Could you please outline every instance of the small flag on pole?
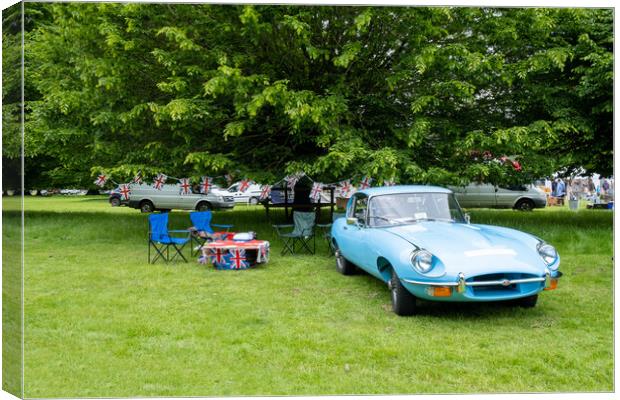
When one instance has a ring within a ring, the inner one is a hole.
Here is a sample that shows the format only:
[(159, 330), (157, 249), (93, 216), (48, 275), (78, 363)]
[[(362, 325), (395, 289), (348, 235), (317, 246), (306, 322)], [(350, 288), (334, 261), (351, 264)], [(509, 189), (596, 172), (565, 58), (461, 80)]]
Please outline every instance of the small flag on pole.
[(102, 187), (104, 186), (108, 179), (108, 177), (104, 174), (100, 174), (94, 182), (95, 185)]
[(212, 186), (212, 180), (213, 178), (207, 176), (203, 176), (201, 179), (200, 188), (200, 192), (204, 194), (207, 194), (210, 190)]
[(178, 184), (180, 188), (180, 194), (183, 195), (187, 195), (191, 194), (191, 186), (189, 180), (189, 178), (181, 178)]
[(158, 174), (154, 181), (153, 187), (156, 189), (161, 190), (163, 186), (167, 179), (167, 176), (163, 174), (159, 173), (161, 174)]

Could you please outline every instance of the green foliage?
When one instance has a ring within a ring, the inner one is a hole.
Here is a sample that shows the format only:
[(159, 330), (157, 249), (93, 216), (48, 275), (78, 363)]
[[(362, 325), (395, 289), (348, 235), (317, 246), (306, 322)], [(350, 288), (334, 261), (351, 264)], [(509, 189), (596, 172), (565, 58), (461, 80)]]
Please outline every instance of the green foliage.
[[(370, 174), (379, 181), (394, 177), (401, 182), (455, 183), (473, 179), (522, 182), (564, 168), (582, 167), (607, 175), (612, 171), (612, 144), (613, 16), (610, 9), (528, 9), (263, 6), (51, 3), (25, 5), (48, 16), (35, 25), (26, 42), (27, 81), (32, 88), (28, 97), (27, 138), (29, 153), (50, 159), (49, 177), (75, 177), (75, 183), (90, 184), (94, 165), (114, 171), (159, 170), (176, 176), (224, 173), (235, 168), (252, 177), (281, 176), (287, 171), (303, 170), (319, 180), (330, 181), (356, 175)], [(523, 167), (521, 174), (482, 163), (469, 155), (474, 151), (518, 157)], [(9, 140), (4, 153), (16, 153)]]

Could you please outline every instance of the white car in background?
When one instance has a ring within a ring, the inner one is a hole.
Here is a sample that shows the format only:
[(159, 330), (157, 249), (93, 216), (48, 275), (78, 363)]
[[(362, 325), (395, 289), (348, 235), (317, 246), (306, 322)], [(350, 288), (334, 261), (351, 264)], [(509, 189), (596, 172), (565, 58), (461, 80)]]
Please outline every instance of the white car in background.
[(239, 190), (240, 184), (242, 182), (236, 182), (230, 186), (227, 190), (229, 196), (232, 195), (235, 203), (249, 204), (254, 205), (258, 204), (260, 199), (262, 184), (253, 183), (243, 192)]

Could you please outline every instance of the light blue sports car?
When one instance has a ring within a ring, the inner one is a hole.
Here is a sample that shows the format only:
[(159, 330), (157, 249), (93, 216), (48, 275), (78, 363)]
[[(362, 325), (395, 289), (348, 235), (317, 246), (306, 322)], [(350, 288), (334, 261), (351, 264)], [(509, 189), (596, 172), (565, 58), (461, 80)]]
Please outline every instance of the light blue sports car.
[(347, 205), (346, 217), (337, 219), (332, 226), (332, 237), (338, 271), (349, 276), (359, 267), (387, 283), (390, 290), (393, 310), (397, 315), (411, 315), (416, 313), (416, 299), (465, 302), (510, 300), (524, 307), (535, 307), (540, 291), (555, 289), (561, 274), (559, 270), (560, 258), (554, 247), (535, 236), (517, 230), (495, 226), (470, 224), (451, 191), (442, 187), (413, 185), (371, 188), (359, 191), (352, 196)]

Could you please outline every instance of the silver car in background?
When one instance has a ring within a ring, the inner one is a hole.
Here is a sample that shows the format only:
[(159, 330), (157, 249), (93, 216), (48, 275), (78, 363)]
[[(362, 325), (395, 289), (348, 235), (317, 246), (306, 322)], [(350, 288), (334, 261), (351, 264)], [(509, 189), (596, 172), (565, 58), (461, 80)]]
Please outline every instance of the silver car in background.
[(232, 209), (235, 204), (234, 198), (224, 191), (216, 189), (211, 190), (208, 194), (202, 194), (193, 189), (191, 194), (181, 195), (180, 186), (173, 184), (164, 184), (161, 190), (155, 189), (149, 184), (140, 184), (138, 185), (131, 185), (131, 192), (126, 206), (139, 209), (143, 212), (152, 212), (158, 210), (169, 210), (174, 209), (203, 211), (217, 209)]
[(524, 211), (529, 211), (535, 208), (544, 208), (547, 204), (547, 198), (545, 192), (531, 185), (520, 185), (507, 187), (495, 186), (491, 184), (471, 184), (464, 187), (449, 187), (454, 193), (461, 207), (466, 208), (511, 208)]

